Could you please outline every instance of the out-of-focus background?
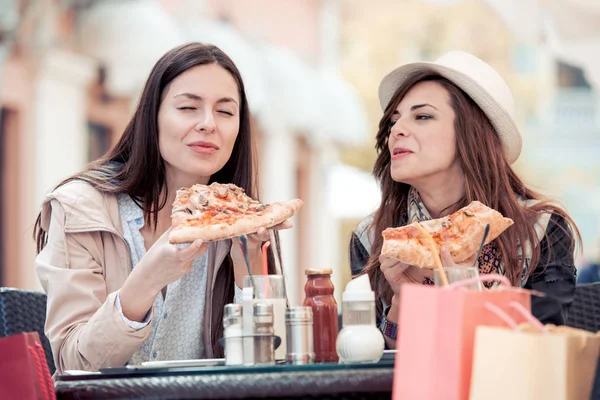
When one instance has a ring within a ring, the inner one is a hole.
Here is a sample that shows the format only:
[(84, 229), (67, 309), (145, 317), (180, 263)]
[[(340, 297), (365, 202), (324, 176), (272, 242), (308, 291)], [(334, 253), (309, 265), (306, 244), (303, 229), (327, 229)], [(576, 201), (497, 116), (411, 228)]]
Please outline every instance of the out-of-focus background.
[(381, 113), (376, 97), (380, 79), (399, 64), (419, 60), (432, 61), (448, 50), (461, 49), (471, 52), (495, 67), (510, 84), (516, 99), (519, 126), (524, 137), (524, 150), (515, 167), (528, 184), (560, 201), (573, 216), (583, 236), (584, 250), (577, 260), (578, 268), (600, 257), (600, 103), (597, 99), (600, 79), (600, 2), (594, 0), (191, 0), (0, 0), (0, 280), (0, 286), (39, 289), (34, 266), (35, 250), (31, 232), (42, 198), (57, 182), (83, 168), (86, 163), (104, 154), (118, 139), (131, 114), (152, 64), (166, 51), (187, 41), (213, 42), (231, 56), (243, 74), (258, 132), (262, 200), (271, 201), (301, 197), (307, 204), (295, 220), (295, 228), (283, 233), (283, 254), (292, 304), (303, 301), (304, 268), (332, 267), (337, 299), (350, 278), (347, 251), (351, 229), (379, 205), (379, 188), (370, 173), (375, 158), (374, 138)]

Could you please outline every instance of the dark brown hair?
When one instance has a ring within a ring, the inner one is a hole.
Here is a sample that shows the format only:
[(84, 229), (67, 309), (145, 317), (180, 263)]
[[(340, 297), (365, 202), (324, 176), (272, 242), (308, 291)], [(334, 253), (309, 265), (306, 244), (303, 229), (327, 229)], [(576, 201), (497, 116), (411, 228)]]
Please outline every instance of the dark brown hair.
[[(236, 81), (240, 97), (240, 128), (230, 157), (224, 167), (212, 176), (209, 182), (232, 183), (244, 189), (248, 196), (257, 199), (257, 166), (252, 131), (252, 123), (243, 82), (239, 71), (233, 62), (225, 53), (215, 46), (201, 43), (190, 43), (173, 49), (165, 54), (154, 66), (147, 80), (138, 105), (130, 121), (117, 144), (104, 156), (88, 165), (86, 169), (62, 181), (57, 188), (73, 180), (83, 180), (101, 192), (111, 194), (124, 193), (130, 195), (143, 209), (145, 221), (156, 229), (158, 212), (165, 207), (169, 195), (165, 179), (165, 164), (160, 154), (158, 136), (158, 112), (163, 96), (171, 82), (182, 73), (194, 67), (202, 65), (217, 64), (227, 70)], [(233, 302), (234, 294), (234, 282), (233, 263), (229, 255), (219, 270), (215, 282), (213, 308), (211, 326), (216, 327), (212, 332), (212, 346), (215, 356), (223, 356), (223, 349), (217, 342), (223, 331), (222, 318), (224, 305)], [(38, 252), (42, 251), (47, 242), (47, 233), (41, 227), (41, 214), (37, 217), (34, 232)], [(274, 271), (273, 252), (269, 252), (269, 270)]]
[[(457, 155), (465, 176), (465, 196), (455, 204), (448, 206), (454, 210), (463, 207), (476, 200), (500, 212), (506, 217), (513, 219), (514, 225), (495, 240), (501, 252), (506, 276), (515, 285), (520, 284), (525, 260), (519, 261), (517, 243), (537, 243), (537, 236), (534, 225), (541, 213), (553, 213), (563, 218), (580, 242), (579, 232), (573, 221), (563, 210), (547, 201), (539, 194), (527, 188), (510, 166), (505, 157), (499, 137), (486, 115), (470, 97), (450, 81), (430, 71), (421, 71), (410, 75), (397, 90), (387, 106), (380, 121), (376, 141), (377, 158), (372, 172), (380, 184), (382, 195), (380, 207), (376, 211), (372, 225), (374, 240), (367, 266), (364, 272), (369, 274), (372, 286), (385, 301), (390, 305), (392, 294), (391, 288), (385, 279), (379, 279), (380, 264), (378, 258), (383, 244), (382, 231), (386, 228), (395, 226), (406, 217), (409, 185), (396, 182), (392, 179), (390, 171), (391, 158), (388, 147), (391, 117), (401, 101), (411, 88), (418, 83), (425, 81), (433, 81), (440, 85), (448, 92), (451, 105), (455, 113), (454, 127), (456, 134)], [(530, 275), (540, 260), (540, 246), (534, 246), (531, 263), (526, 276)], [(518, 199), (536, 199), (541, 201), (532, 207), (524, 207)], [(378, 301), (378, 313), (381, 313), (381, 303)]]

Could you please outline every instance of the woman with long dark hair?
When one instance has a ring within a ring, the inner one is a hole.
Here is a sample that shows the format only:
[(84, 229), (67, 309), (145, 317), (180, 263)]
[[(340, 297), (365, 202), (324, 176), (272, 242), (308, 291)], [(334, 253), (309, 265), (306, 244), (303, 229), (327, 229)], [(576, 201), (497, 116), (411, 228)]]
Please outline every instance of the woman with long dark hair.
[[(354, 274), (367, 273), (380, 301), (377, 308), (380, 326), (389, 346), (394, 347), (399, 303), (401, 285), (406, 282), (432, 284), (431, 271), (412, 266), (379, 259), (383, 242), (382, 233), (383, 229), (446, 216), (476, 200), (498, 211), (514, 221), (514, 225), (485, 247), (478, 260), (480, 273), (503, 273), (514, 285), (537, 290), (546, 294), (544, 298), (532, 297), (532, 312), (543, 322), (564, 323), (575, 289), (574, 247), (579, 231), (566, 212), (526, 186), (511, 167), (521, 153), (521, 136), (515, 124), (515, 106), (510, 90), (499, 74), (486, 63), (470, 54), (456, 51), (448, 53), (433, 63), (414, 63), (399, 67), (384, 78), (380, 84), (379, 97), (384, 114), (380, 121), (376, 147), (378, 156), (373, 170), (382, 190), (381, 205), (375, 213), (361, 222), (353, 233), (350, 248), (351, 267)], [(453, 264), (449, 253), (442, 248), (442, 258), (447, 266)]]
[[(147, 81), (136, 110), (118, 143), (106, 155), (58, 185), (45, 199), (34, 232), (39, 254), (36, 260), (38, 275), (48, 298), (46, 328), (59, 374), (68, 369), (95, 370), (155, 360), (222, 357), (224, 349), (217, 343), (223, 332), (222, 318), (224, 305), (238, 298), (247, 268), (237, 239), (208, 243), (197, 241), (188, 246), (171, 245), (168, 241), (172, 205), (177, 189), (195, 184), (232, 183), (244, 189), (248, 197), (257, 198), (257, 181), (250, 112), (241, 75), (231, 59), (216, 46), (192, 43), (170, 50), (155, 65)], [(253, 269), (260, 271), (260, 246), (269, 236), (264, 228), (249, 237), (248, 251)], [(288, 228), (292, 225), (286, 221), (274, 229)], [(274, 268), (271, 252), (269, 269)]]

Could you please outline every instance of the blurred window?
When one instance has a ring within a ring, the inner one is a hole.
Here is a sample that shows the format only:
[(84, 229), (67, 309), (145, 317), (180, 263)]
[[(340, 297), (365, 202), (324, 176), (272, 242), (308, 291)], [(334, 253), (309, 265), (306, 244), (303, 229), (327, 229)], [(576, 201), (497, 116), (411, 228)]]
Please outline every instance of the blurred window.
[(591, 86), (585, 77), (584, 73), (582, 69), (560, 61), (557, 61), (557, 79), (559, 87), (578, 88), (584, 88), (591, 89)]

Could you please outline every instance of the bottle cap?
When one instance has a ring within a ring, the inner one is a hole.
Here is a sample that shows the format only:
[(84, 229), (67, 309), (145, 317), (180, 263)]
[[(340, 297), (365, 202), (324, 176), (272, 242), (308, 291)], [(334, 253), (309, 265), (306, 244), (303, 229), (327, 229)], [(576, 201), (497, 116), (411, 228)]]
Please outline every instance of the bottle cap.
[(305, 274), (308, 276), (315, 275), (332, 275), (333, 272), (331, 268), (321, 269), (310, 268), (305, 270)]
[(375, 301), (375, 295), (371, 288), (369, 276), (365, 274), (358, 277), (350, 281), (347, 285), (345, 290), (342, 295), (342, 302), (351, 301)]

